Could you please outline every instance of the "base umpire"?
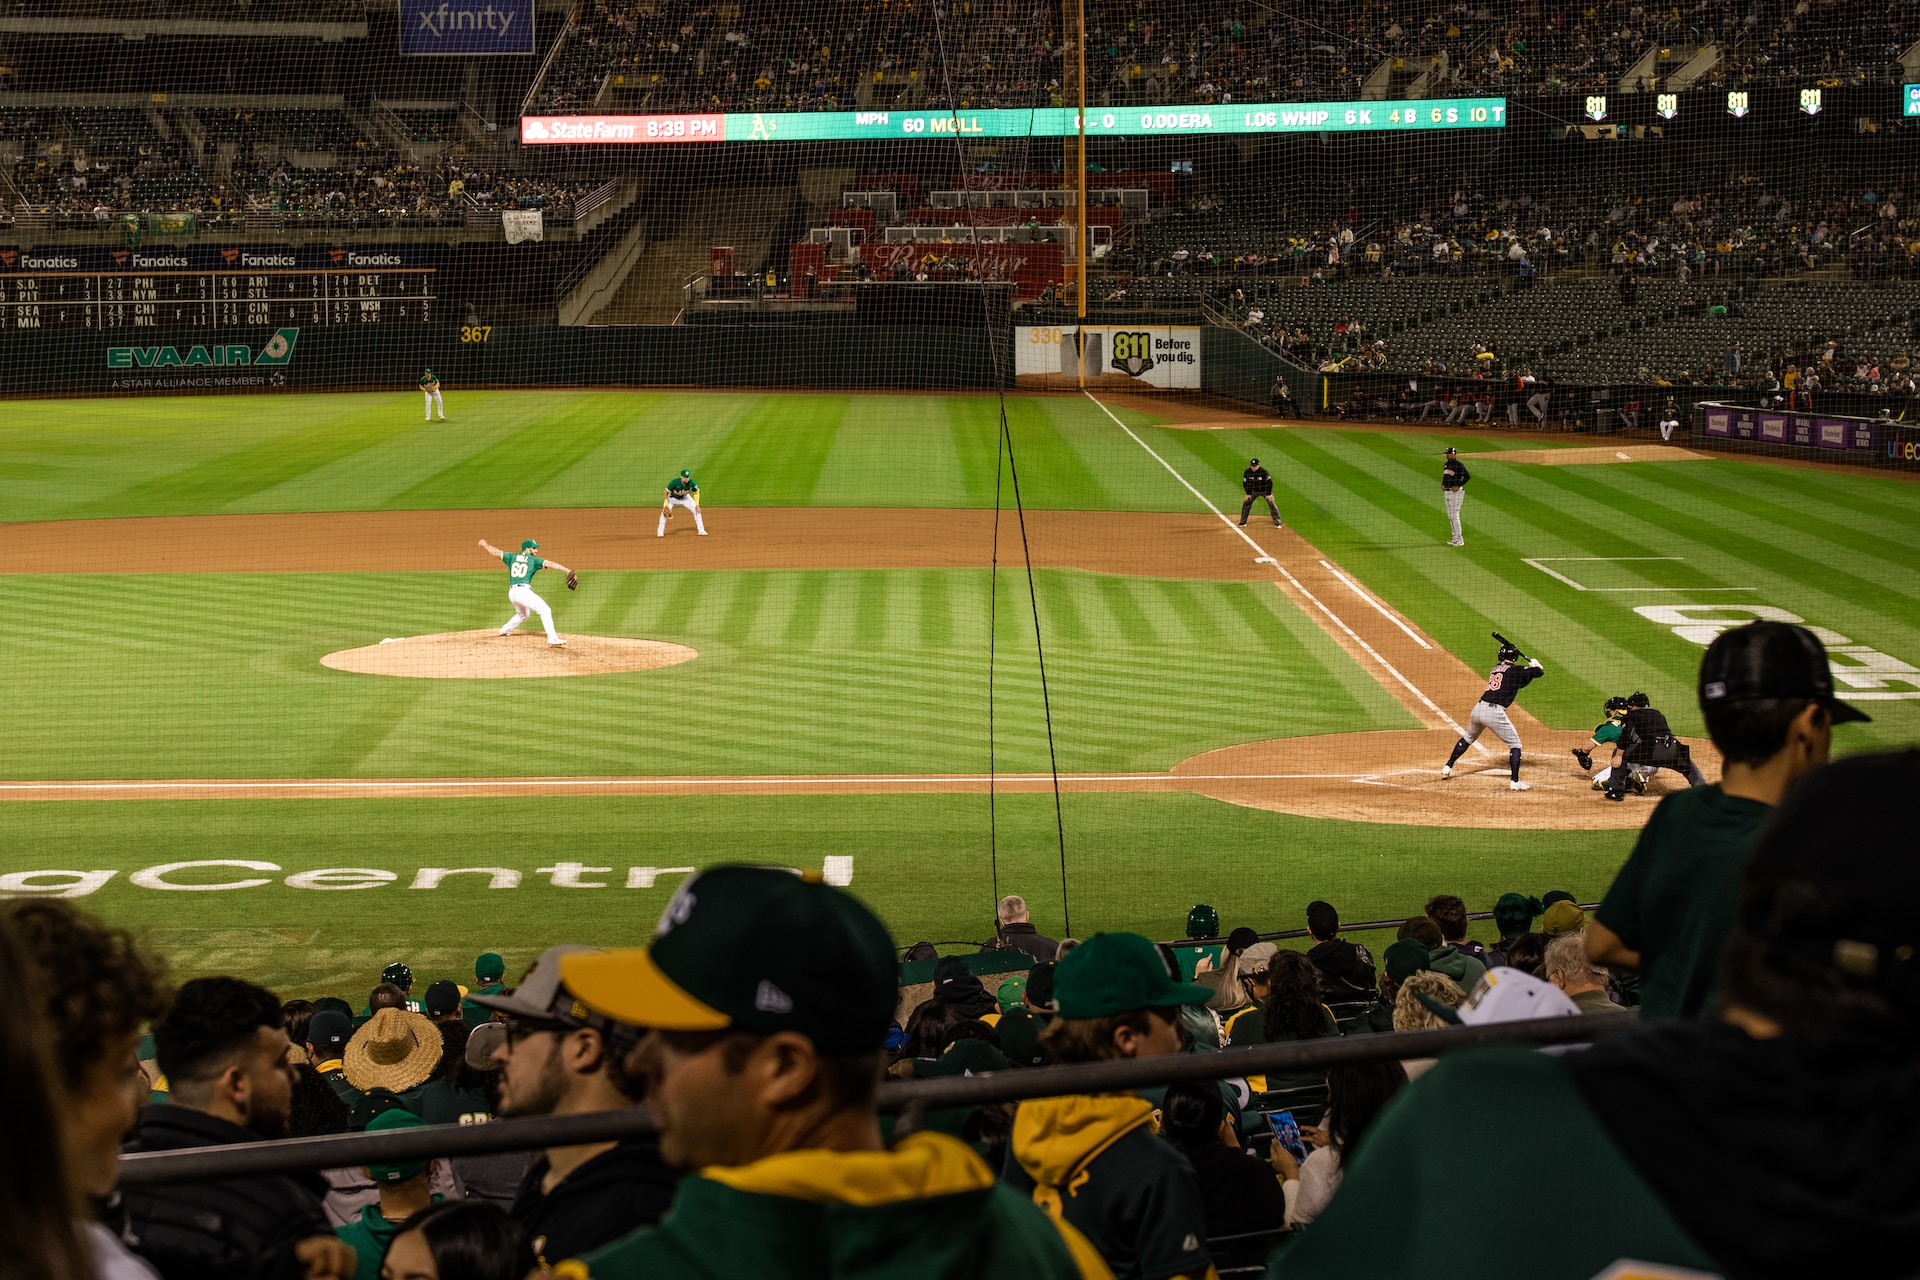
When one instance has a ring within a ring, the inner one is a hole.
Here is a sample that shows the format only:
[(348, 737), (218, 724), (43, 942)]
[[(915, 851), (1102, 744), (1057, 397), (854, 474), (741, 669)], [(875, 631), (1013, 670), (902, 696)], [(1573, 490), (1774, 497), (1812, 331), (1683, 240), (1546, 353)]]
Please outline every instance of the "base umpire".
[(1240, 514), (1239, 526), (1245, 526), (1256, 499), (1264, 499), (1269, 509), (1275, 528), (1281, 527), (1282, 523), (1272, 496), (1274, 482), (1270, 473), (1262, 466), (1257, 458), (1252, 458), (1243, 474), (1243, 491), (1245, 495)]

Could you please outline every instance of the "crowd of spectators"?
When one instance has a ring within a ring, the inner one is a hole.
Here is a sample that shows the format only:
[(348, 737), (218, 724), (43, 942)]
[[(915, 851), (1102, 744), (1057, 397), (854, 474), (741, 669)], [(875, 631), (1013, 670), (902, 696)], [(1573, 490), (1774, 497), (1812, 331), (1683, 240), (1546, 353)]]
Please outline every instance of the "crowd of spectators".
[[(1896, 59), (1914, 37), (1907, 8), (1890, 0), (1795, 0), (1785, 5), (1714, 2), (1664, 10), (1629, 0), (1590, 5), (1457, 3), (1424, 12), (1377, 0), (1329, 14), (1313, 6), (1247, 6), (1210, 0), (1171, 11), (1151, 10), (1137, 0), (1097, 0), (1087, 7), (1089, 97), (1103, 105), (1358, 99), (1367, 76), (1388, 59), (1395, 63), (1391, 89), (1436, 70), (1428, 95), (1534, 95), (1610, 89), (1650, 50), (1669, 51), (1656, 77), (1678, 69), (1671, 56), (1716, 43), (1724, 54), (1700, 87), (1898, 83)], [(634, 95), (659, 111), (851, 110), (862, 82), (871, 82), (873, 104), (885, 106), (908, 85), (949, 90), (961, 108), (1060, 106), (1068, 44), (1059, 6), (999, 0), (949, 7), (871, 0), (856, 5), (728, 6), (681, 0), (597, 0), (569, 35), (542, 85), (542, 104), (553, 111), (582, 110), (608, 86)]]
[[(1202, 1277), (1232, 1263), (1280, 1277), (1402, 1273), (1392, 1260), (1418, 1255), (1448, 1270), (1525, 1235), (1550, 1278), (1596, 1275), (1612, 1257), (1743, 1277), (1819, 1264), (1841, 1242), (1889, 1262), (1914, 1256), (1920, 1100), (1911, 1074), (1920, 1002), (1912, 897), (1920, 887), (1903, 800), (1920, 781), (1920, 752), (1827, 761), (1835, 725), (1865, 717), (1835, 697), (1825, 651), (1810, 631), (1764, 621), (1721, 634), (1702, 660), (1698, 694), (1723, 777), (1663, 799), (1593, 915), (1563, 891), (1493, 903), (1494, 939), (1476, 939), (1462, 898), (1437, 894), (1376, 957), (1322, 900), (1306, 906), (1307, 947), (1282, 946), (1197, 905), (1177, 948), (1124, 932), (1055, 941), (1009, 896), (983, 955), (1017, 953), (1029, 966), (988, 989), (964, 954), (938, 959), (927, 995), (902, 1022), (899, 955), (881, 922), (845, 892), (771, 868), (716, 867), (686, 881), (645, 950), (551, 947), (510, 987), (501, 955), (481, 954), (467, 987), (390, 964), (360, 1010), (336, 996), (286, 1001), (239, 977), (200, 977), (177, 986), (133, 938), (56, 899), (14, 901), (0, 918), (0, 1106), (11, 1154), (0, 1166), (0, 1222), (19, 1273), (58, 1280), (270, 1276), (447, 1280), (720, 1275)], [(615, 1111), (645, 1100), (658, 1128), (638, 1138), (559, 1145), (529, 1155), (396, 1159), (351, 1169), (117, 1187), (120, 1151), (163, 1152), (335, 1133)], [(874, 1092), (883, 1075), (932, 1079), (1184, 1054), (1222, 1054), (1221, 1079), (931, 1111), (883, 1128)], [(1591, 1046), (1555, 1057), (1513, 1048), (1437, 1061), (1413, 1048), (1322, 1071), (1233, 1074), (1231, 1055), (1246, 1048), (1560, 1016), (1594, 1019)], [(1509, 1153), (1516, 1134), (1549, 1134), (1583, 1152), (1581, 1160), (1539, 1162), (1501, 1197), (1443, 1174)], [(1617, 1214), (1540, 1216), (1539, 1206), (1603, 1194)]]

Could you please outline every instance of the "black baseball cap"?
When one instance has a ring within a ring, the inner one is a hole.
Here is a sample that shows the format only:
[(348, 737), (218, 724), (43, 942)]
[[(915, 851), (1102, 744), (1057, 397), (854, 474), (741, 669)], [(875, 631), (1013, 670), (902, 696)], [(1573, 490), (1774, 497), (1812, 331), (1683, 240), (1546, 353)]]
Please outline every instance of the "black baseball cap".
[(1912, 837), (1912, 798), (1920, 789), (1920, 749), (1903, 752), (1854, 756), (1812, 771), (1792, 787), (1762, 834), (1747, 867), (1740, 906), (1740, 928), (1794, 962), (1838, 971), (1851, 983), (1871, 988), (1891, 1001), (1909, 1027), (1920, 1010), (1920, 918), (1911, 905), (1920, 894), (1920, 859)]
[(666, 908), (649, 948), (564, 956), (559, 969), (565, 984), (591, 1010), (637, 1026), (670, 1031), (742, 1030), (757, 1033), (798, 1032), (827, 1055), (871, 1053), (881, 1049), (898, 1002), (898, 963), (892, 941), (881, 921), (854, 897), (815, 878), (773, 868), (732, 865), (713, 868), (684, 881)]
[(307, 1042), (319, 1050), (341, 1050), (352, 1037), (354, 1028), (352, 1019), (349, 1015), (330, 1010), (321, 1010), (314, 1014), (308, 1025)]
[(430, 984), (422, 1000), (422, 1006), (425, 1013), (431, 1016), (444, 1016), (457, 1012), (460, 1008), (462, 997), (459, 985), (449, 980), (441, 979)]
[(1445, 449), (1445, 455), (1456, 455), (1458, 451), (1455, 447), (1450, 446)]
[(1710, 645), (1699, 672), (1698, 695), (1702, 711), (1746, 700), (1808, 698), (1822, 703), (1834, 723), (1867, 722), (1870, 716), (1835, 698), (1829, 661), (1822, 642), (1804, 627), (1779, 622), (1759, 621), (1721, 633)]

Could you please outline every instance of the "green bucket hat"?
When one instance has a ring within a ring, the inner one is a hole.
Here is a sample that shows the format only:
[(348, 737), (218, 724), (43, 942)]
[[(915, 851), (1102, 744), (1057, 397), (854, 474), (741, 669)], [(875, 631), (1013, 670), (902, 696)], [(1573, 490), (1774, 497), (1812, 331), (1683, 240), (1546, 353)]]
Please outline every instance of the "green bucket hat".
[(1077, 1019), (1108, 1017), (1147, 1008), (1169, 1008), (1206, 1002), (1216, 994), (1209, 987), (1182, 981), (1172, 956), (1145, 937), (1129, 933), (1102, 933), (1094, 935), (1056, 964), (1054, 994), (1059, 1017)]

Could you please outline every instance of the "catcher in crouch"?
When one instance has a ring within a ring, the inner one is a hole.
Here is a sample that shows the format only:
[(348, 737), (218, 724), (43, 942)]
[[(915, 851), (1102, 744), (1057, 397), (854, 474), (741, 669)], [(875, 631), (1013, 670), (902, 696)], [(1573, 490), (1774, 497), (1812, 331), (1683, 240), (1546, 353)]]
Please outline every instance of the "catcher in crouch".
[(1649, 697), (1643, 692), (1635, 692), (1627, 698), (1627, 711), (1621, 726), (1621, 735), (1613, 753), (1605, 794), (1608, 800), (1621, 802), (1634, 766), (1646, 765), (1676, 770), (1686, 777), (1690, 786), (1705, 786), (1705, 778), (1691, 760), (1689, 747), (1673, 734), (1663, 713), (1651, 707)]
[[(1613, 765), (1604, 765), (1595, 773), (1593, 754), (1595, 750), (1611, 752), (1621, 737), (1622, 725), (1628, 710), (1628, 699), (1622, 695), (1607, 698), (1604, 705), (1606, 719), (1593, 731), (1589, 748), (1573, 748), (1571, 753), (1582, 769), (1592, 773), (1591, 784), (1594, 791), (1604, 790), (1613, 772)], [(1629, 775), (1627, 781), (1637, 794), (1646, 794), (1645, 778), (1657, 770), (1651, 765), (1628, 765)]]

